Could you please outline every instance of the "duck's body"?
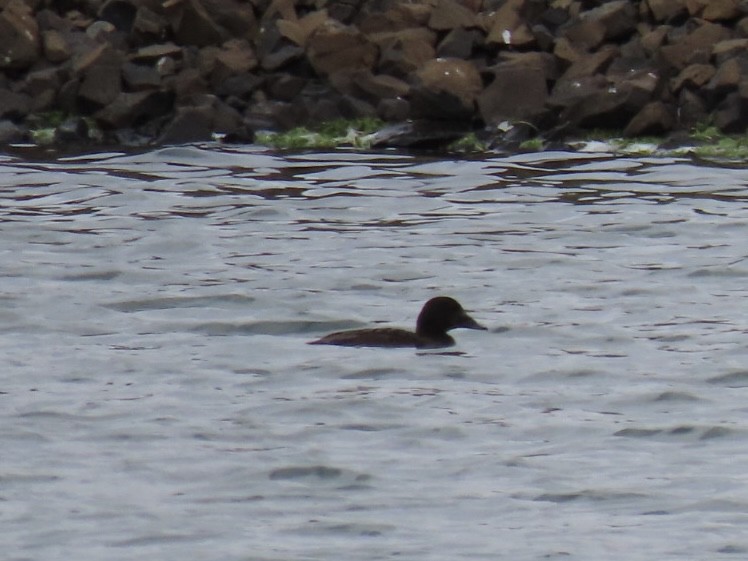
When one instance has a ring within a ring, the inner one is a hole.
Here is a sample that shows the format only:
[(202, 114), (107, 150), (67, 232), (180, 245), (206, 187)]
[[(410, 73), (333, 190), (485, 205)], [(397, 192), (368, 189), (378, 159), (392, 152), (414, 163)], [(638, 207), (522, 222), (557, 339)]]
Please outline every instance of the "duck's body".
[(431, 299), (423, 307), (418, 317), (415, 332), (394, 328), (380, 328), (364, 329), (336, 332), (314, 341), (309, 344), (321, 344), (360, 347), (383, 347), (396, 348), (400, 347), (431, 348), (442, 348), (454, 345), (455, 341), (447, 332), (452, 329), (460, 327), (464, 328), (484, 330), (486, 329), (467, 314), (458, 302), (451, 298), (442, 296)]

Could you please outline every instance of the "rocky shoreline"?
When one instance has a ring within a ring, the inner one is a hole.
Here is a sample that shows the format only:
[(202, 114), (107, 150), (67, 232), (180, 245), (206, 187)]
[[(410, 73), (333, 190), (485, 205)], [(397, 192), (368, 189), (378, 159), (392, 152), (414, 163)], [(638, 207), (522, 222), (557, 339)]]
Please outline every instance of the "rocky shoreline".
[(280, 130), (341, 119), (376, 117), (387, 123), (400, 123), (396, 133), (382, 136), (382, 144), (405, 146), (438, 144), (478, 130), (502, 143), (536, 136), (559, 140), (587, 129), (617, 129), (627, 136), (668, 135), (708, 122), (726, 133), (744, 133), (748, 125), (748, 3), (740, 0), (369, 0), (0, 0), (0, 144), (30, 142), (38, 128), (51, 127), (56, 143), (140, 145), (171, 144), (208, 140), (216, 133), (237, 142), (251, 142), (258, 130)]

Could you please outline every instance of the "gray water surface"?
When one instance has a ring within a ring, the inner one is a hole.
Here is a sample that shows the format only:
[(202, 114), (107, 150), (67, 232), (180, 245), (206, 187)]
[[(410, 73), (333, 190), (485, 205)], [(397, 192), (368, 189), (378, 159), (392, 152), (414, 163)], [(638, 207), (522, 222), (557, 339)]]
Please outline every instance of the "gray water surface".
[[(748, 555), (748, 316), (748, 170), (672, 158), (616, 158), (601, 154), (544, 153), (477, 160), (437, 160), (398, 154), (323, 153), (280, 155), (254, 148), (180, 147), (133, 155), (114, 153), (40, 161), (0, 156), (0, 450), (0, 547), (6, 560), (315, 560), (668, 560), (745, 559)], [(454, 331), (458, 346), (445, 352), (307, 346), (306, 342), (330, 331), (373, 325), (412, 326), (423, 301), (441, 293), (456, 297), (489, 331)]]

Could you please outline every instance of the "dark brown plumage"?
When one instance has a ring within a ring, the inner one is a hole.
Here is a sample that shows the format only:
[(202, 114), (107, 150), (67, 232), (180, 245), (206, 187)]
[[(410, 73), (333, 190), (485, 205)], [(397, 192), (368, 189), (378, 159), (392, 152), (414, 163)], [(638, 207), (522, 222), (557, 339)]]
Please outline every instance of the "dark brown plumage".
[(418, 317), (415, 333), (407, 330), (395, 328), (378, 328), (364, 329), (336, 332), (309, 343), (310, 344), (319, 344), (360, 347), (391, 347), (440, 348), (454, 345), (456, 341), (446, 332), (455, 328), (465, 328), (482, 330), (486, 329), (467, 314), (459, 303), (450, 297), (441, 296), (429, 300), (423, 307)]

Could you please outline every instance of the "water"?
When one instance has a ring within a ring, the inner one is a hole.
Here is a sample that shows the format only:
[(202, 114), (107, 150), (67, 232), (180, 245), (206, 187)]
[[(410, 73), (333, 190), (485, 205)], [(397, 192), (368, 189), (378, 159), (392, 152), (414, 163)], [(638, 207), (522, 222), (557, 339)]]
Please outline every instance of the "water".
[[(741, 559), (748, 551), (748, 375), (746, 341), (748, 170), (674, 158), (615, 158), (605, 155), (554, 153), (450, 162), (398, 154), (274, 154), (254, 148), (183, 147), (138, 154), (96, 154), (42, 162), (7, 156), (0, 158), (0, 357), (4, 366), (0, 378), (0, 546), (7, 560), (378, 560), (666, 560)], [(454, 331), (458, 346), (446, 353), (309, 346), (305, 342), (331, 331), (374, 324), (412, 325), (422, 303), (438, 293), (454, 296), (490, 331)]]

